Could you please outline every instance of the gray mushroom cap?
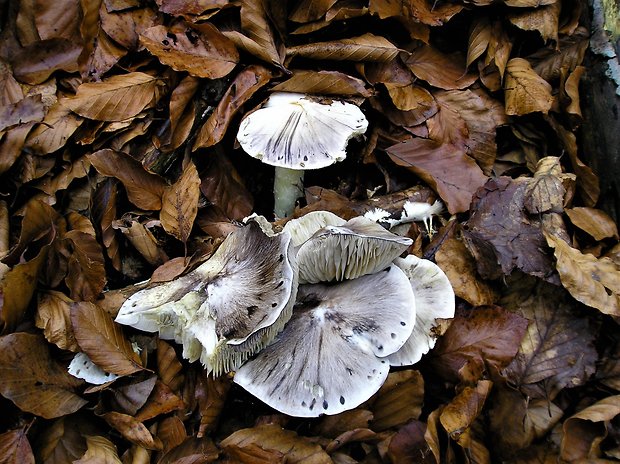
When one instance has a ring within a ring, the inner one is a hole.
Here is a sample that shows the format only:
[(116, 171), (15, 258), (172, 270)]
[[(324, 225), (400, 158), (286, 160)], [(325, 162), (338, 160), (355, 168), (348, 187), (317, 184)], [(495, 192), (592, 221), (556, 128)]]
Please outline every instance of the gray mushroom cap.
[(299, 289), (293, 316), (273, 342), (240, 368), (235, 374), (234, 381), (255, 396), (272, 407), (290, 416), (313, 417), (323, 414), (335, 414), (354, 408), (371, 397), (380, 387), (388, 376), (389, 364), (386, 357), (398, 350), (410, 336), (415, 320), (415, 306), (413, 292), (406, 275), (394, 264), (380, 272), (331, 285), (322, 284), (302, 285)]
[(346, 146), (350, 139), (365, 132), (369, 123), (361, 110), (355, 105), (337, 100), (331, 100), (323, 103), (305, 95), (296, 93), (274, 92), (263, 105), (263, 107), (247, 115), (240, 123), (237, 139), (245, 152), (269, 165), (297, 170), (322, 168), (342, 160), (346, 157)]
[(393, 262), (408, 276), (416, 301), (416, 320), (412, 334), (407, 341), (399, 350), (388, 357), (391, 366), (402, 366), (416, 364), (424, 354), (434, 347), (437, 339), (447, 327), (447, 325), (440, 326), (438, 319), (453, 319), (455, 312), (455, 296), (451, 285), (446, 275), (435, 263), (410, 255), (405, 258), (398, 258)]
[(327, 226), (342, 226), (347, 222), (335, 214), (328, 211), (312, 211), (296, 219), (292, 219), (286, 223), (283, 229), (291, 234), (293, 246), (298, 247), (308, 240), (319, 230)]
[(248, 225), (232, 232), (209, 259), (193, 271), (173, 281), (140, 291), (130, 297), (122, 306), (115, 321), (151, 332), (159, 331), (162, 338), (173, 338), (184, 346), (184, 356), (193, 361), (200, 358), (207, 369), (217, 374), (234, 369), (273, 338), (290, 317), (297, 289), (297, 271), (290, 235), (286, 233), (268, 237), (257, 223), (250, 221)]
[(385, 268), (411, 245), (411, 239), (393, 234), (372, 220), (362, 217), (355, 217), (340, 226), (333, 226), (329, 225), (319, 230), (309, 239), (301, 245), (297, 251), (297, 260), (299, 267), (299, 283), (311, 283), (337, 281), (356, 278), (360, 276), (373, 273)]

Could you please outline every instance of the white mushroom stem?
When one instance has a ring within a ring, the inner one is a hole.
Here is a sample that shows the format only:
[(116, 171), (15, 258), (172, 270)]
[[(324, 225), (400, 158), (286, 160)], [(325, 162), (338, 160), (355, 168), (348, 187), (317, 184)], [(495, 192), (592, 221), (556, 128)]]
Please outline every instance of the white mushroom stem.
[(281, 219), (289, 216), (294, 212), (296, 200), (303, 195), (303, 187), (304, 171), (280, 167), (276, 167), (274, 181), (274, 212), (276, 219)]

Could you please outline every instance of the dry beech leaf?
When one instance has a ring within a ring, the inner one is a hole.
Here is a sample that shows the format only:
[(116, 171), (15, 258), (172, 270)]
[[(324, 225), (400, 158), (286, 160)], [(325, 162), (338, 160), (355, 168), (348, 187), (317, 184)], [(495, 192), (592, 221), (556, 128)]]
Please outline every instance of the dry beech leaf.
[(86, 436), (87, 449), (81, 459), (73, 461), (74, 464), (122, 464), (115, 445), (108, 439), (102, 436)]
[(616, 395), (605, 398), (569, 417), (563, 424), (563, 433), (561, 444), (561, 457), (567, 462), (599, 462), (595, 459), (601, 455), (600, 442), (611, 430), (613, 426), (611, 421), (620, 414), (620, 395)]
[(75, 96), (67, 99), (64, 104), (74, 112), (85, 118), (101, 121), (122, 121), (133, 117), (145, 109), (156, 103), (160, 96), (163, 83), (160, 79), (141, 72), (133, 72), (121, 75), (115, 75), (96, 83), (85, 83), (79, 86)]
[(528, 56), (528, 60), (532, 65), (538, 75), (548, 81), (560, 77), (561, 69), (565, 69), (571, 72), (582, 62), (589, 43), (589, 31), (583, 27), (579, 27), (574, 34), (566, 36), (561, 36), (557, 46), (551, 46), (543, 48)]
[(226, 451), (232, 448), (239, 448), (243, 449), (249, 446), (253, 447), (258, 446), (264, 450), (274, 450), (287, 455), (287, 463), (296, 464), (331, 464), (332, 461), (328, 454), (318, 445), (311, 442), (306, 438), (298, 436), (294, 431), (282, 429), (280, 426), (271, 424), (238, 430), (220, 442), (222, 447)]
[(162, 452), (166, 453), (170, 450), (178, 446), (187, 439), (187, 434), (185, 426), (179, 417), (175, 416), (165, 418), (158, 423), (157, 434), (157, 438), (161, 440), (163, 447)]
[(0, 393), (6, 398), (12, 400), (21, 410), (49, 419), (73, 413), (88, 403), (72, 391), (82, 382), (69, 374), (65, 368), (55, 363), (49, 351), (45, 339), (41, 336), (22, 333), (15, 333), (0, 337)]
[(383, 37), (369, 33), (363, 35), (348, 39), (326, 42), (318, 42), (310, 44), (290, 47), (287, 50), (287, 59), (297, 56), (300, 57), (318, 60), (335, 60), (339, 61), (344, 60), (354, 61), (387, 62), (393, 60), (401, 51), (389, 41)]
[(571, 115), (575, 116), (580, 121), (582, 117), (580, 105), (579, 85), (582, 77), (586, 73), (586, 68), (583, 66), (577, 66), (573, 72), (568, 75), (564, 84), (564, 92), (568, 101), (566, 104), (566, 112)]
[(486, 281), (481, 278), (476, 270), (476, 263), (474, 259), (463, 242), (455, 238), (449, 238), (441, 243), (440, 248), (436, 251), (435, 256), (436, 263), (446, 274), (455, 292), (456, 296), (463, 299), (474, 306), (489, 305), (495, 303), (499, 297), (498, 292)]
[(29, 442), (24, 429), (19, 429), (17, 430), (11, 430), (0, 435), (0, 463), (5, 464), (35, 464), (35, 459)]
[(158, 242), (153, 233), (144, 225), (134, 219), (128, 218), (123, 219), (112, 222), (112, 227), (119, 230), (150, 265), (154, 266), (158, 266), (168, 261), (168, 257), (164, 250), (160, 247)]
[(99, 297), (106, 283), (106, 274), (104, 264), (104, 260), (101, 248), (94, 235), (76, 230), (71, 230), (64, 235), (64, 240), (70, 243), (69, 248), (73, 251), (68, 259), (68, 272), (65, 281), (70, 291), (70, 295), (73, 300), (93, 301)]
[(45, 116), (44, 107), (41, 99), (41, 95), (35, 95), (24, 98), (15, 104), (3, 106), (0, 107), (0, 131), (4, 131), (6, 128), (20, 124), (31, 122), (40, 122)]
[(320, 421), (313, 430), (313, 434), (334, 439), (349, 430), (358, 429), (368, 429), (373, 416), (372, 412), (365, 409), (357, 408), (352, 410), (342, 412), (342, 413), (330, 416), (323, 416)]
[(0, 200), (0, 259), (5, 257), (8, 254), (10, 246), (10, 234), (9, 213), (8, 206), (6, 201)]
[(513, 58), (507, 63), (504, 87), (505, 93), (505, 102), (506, 114), (519, 116), (535, 112), (541, 112), (546, 114), (550, 109), (553, 103), (554, 98), (551, 93), (551, 85), (536, 73), (528, 61), (522, 58)]
[(127, 154), (108, 149), (104, 149), (87, 156), (94, 167), (103, 175), (116, 178), (122, 182), (126, 190), (130, 201), (140, 208), (148, 210), (157, 210), (161, 209), (162, 202), (161, 198), (167, 185), (165, 181), (161, 177), (146, 171), (140, 163)]
[(289, 16), (289, 20), (299, 23), (305, 23), (318, 20), (323, 17), (336, 2), (338, 0), (303, 0), (297, 3)]
[(139, 45), (139, 34), (150, 27), (157, 25), (161, 20), (153, 9), (148, 8), (140, 8), (114, 13), (108, 13), (106, 8), (101, 9), (101, 28), (112, 40), (122, 46), (126, 49), (132, 51), (138, 49)]
[(145, 405), (133, 417), (138, 421), (143, 422), (151, 419), (163, 414), (182, 409), (185, 405), (182, 399), (173, 393), (171, 389), (167, 385), (160, 381), (157, 381)]
[(276, 450), (266, 450), (262, 448), (257, 444), (252, 443), (242, 447), (229, 447), (225, 450), (227, 455), (228, 455), (233, 459), (235, 463), (248, 464), (285, 464), (288, 460), (286, 454)]
[(60, 348), (74, 352), (81, 351), (74, 336), (70, 318), (70, 306), (74, 301), (62, 293), (53, 290), (49, 290), (40, 294), (38, 300), (37, 311), (35, 317), (36, 326), (42, 330), (48, 342), (53, 343)]
[(564, 212), (564, 199), (566, 192), (561, 178), (562, 174), (562, 170), (560, 162), (560, 158), (547, 156), (538, 161), (533, 177), (529, 182), (525, 192), (524, 205), (527, 210), (530, 214), (539, 214), (551, 212), (560, 213)]
[(215, 110), (209, 117), (199, 131), (193, 146), (193, 150), (214, 145), (222, 140), (227, 130), (232, 119), (240, 108), (253, 96), (256, 91), (266, 85), (270, 80), (272, 76), (271, 72), (265, 67), (258, 65), (251, 65), (246, 68), (237, 75), (218, 104)]
[(450, 437), (458, 442), (464, 433), (474, 422), (481, 412), (492, 386), (492, 382), (488, 380), (481, 380), (473, 387), (467, 386), (461, 390), (451, 402), (445, 406), (440, 415), (440, 422)]
[(129, 415), (112, 411), (100, 415), (109, 425), (117, 430), (128, 441), (141, 447), (152, 450), (159, 450), (163, 448), (161, 441), (156, 437), (153, 436), (143, 423), (139, 421), (135, 418)]
[(457, 310), (454, 320), (443, 336), (439, 338), (434, 350), (430, 354), (433, 367), (438, 373), (448, 380), (455, 381), (459, 380), (461, 370), (468, 362), (479, 366), (490, 365), (497, 369), (505, 367), (511, 362), (519, 349), (521, 340), (527, 329), (528, 321), (523, 317), (497, 307), (481, 307), (470, 310)]
[(448, 90), (463, 89), (469, 87), (478, 77), (473, 74), (467, 74), (467, 67), (465, 62), (462, 58), (461, 54), (446, 55), (430, 46), (424, 45), (414, 50), (404, 62), (417, 77), (440, 89)]
[(371, 91), (367, 88), (362, 80), (338, 71), (333, 71), (321, 70), (317, 71), (298, 69), (300, 70), (292, 70), (292, 74), (290, 78), (274, 86), (271, 90), (275, 92), (291, 92), (320, 95), (360, 96), (367, 97), (371, 96)]
[(112, 385), (107, 388), (104, 393), (104, 397), (106, 397), (106, 406), (110, 409), (130, 415), (135, 416), (138, 410), (144, 406), (148, 399), (157, 381), (156, 375), (145, 373), (132, 378), (129, 382), (123, 383), (119, 382)]
[(158, 464), (198, 464), (212, 462), (216, 461), (220, 452), (211, 439), (207, 437), (189, 437), (179, 445), (166, 453), (159, 459)]
[(29, 134), (24, 145), (35, 153), (43, 155), (55, 152), (64, 146), (73, 133), (81, 126), (83, 119), (73, 113), (70, 109), (65, 106), (66, 99), (60, 98), (49, 110), (41, 124), (34, 128)]
[(383, 385), (376, 394), (375, 398), (371, 408), (373, 415), (370, 427), (377, 432), (381, 432), (391, 428), (401, 426), (413, 419), (418, 419), (420, 415), (424, 399), (424, 380), (419, 372), (414, 370), (405, 370), (407, 371), (391, 372)]
[(517, 27), (523, 30), (530, 31), (535, 31), (539, 33), (545, 42), (552, 40), (557, 42), (558, 38), (558, 33), (560, 9), (561, 3), (556, 1), (551, 4), (523, 12), (517, 11), (508, 15), (509, 21)]
[(39, 41), (31, 44), (17, 51), (11, 58), (11, 63), (13, 67), (13, 73), (16, 79), (27, 84), (34, 85), (39, 84), (46, 81), (53, 72), (60, 70), (70, 73), (78, 71), (77, 59), (81, 52), (81, 46), (77, 42), (61, 38), (56, 38), (43, 41)]
[(418, 464), (437, 464), (425, 439), (425, 435), (427, 428), (426, 423), (416, 420), (412, 420), (398, 430), (398, 432), (391, 438), (387, 453), (392, 462), (397, 463), (414, 462)]
[(22, 153), (22, 149), (25, 143), (27, 136), (35, 123), (27, 123), (15, 127), (9, 130), (0, 141), (0, 174), (2, 174), (9, 170), (15, 163)]
[(164, 64), (169, 66), (178, 71), (185, 71), (196, 77), (215, 79), (228, 75), (235, 67), (239, 60), (239, 55), (233, 43), (211, 24), (205, 23), (192, 29), (182, 24), (177, 24), (170, 28), (161, 25), (148, 28), (140, 34), (140, 40), (143, 45)]
[(613, 238), (618, 239), (618, 229), (616, 224), (610, 216), (602, 210), (588, 207), (576, 207), (565, 210), (572, 224), (592, 236), (597, 242), (607, 238)]
[(200, 193), (200, 179), (196, 168), (193, 162), (189, 161), (183, 171), (180, 177), (176, 182), (165, 189), (162, 196), (162, 206), (160, 214), (161, 223), (165, 231), (186, 244), (192, 229), (197, 213), (198, 201)]
[(171, 152), (181, 146), (187, 139), (194, 123), (196, 110), (195, 97), (200, 85), (200, 79), (190, 75), (186, 75), (171, 93), (169, 109), (170, 125), (168, 129), (161, 138), (162, 150), (166, 152)]
[(195, 394), (198, 400), (200, 419), (199, 436), (205, 435), (206, 433), (215, 429), (218, 423), (221, 414), (222, 414), (231, 385), (231, 379), (225, 376), (219, 377), (215, 379), (211, 376), (205, 374), (206, 371), (202, 371), (199, 376)]
[(156, 0), (160, 12), (176, 16), (198, 16), (209, 10), (218, 9), (228, 4), (228, 0)]
[(36, 456), (38, 461), (47, 464), (62, 464), (76, 461), (86, 452), (87, 446), (85, 436), (95, 433), (96, 426), (90, 417), (85, 414), (78, 413), (57, 419), (44, 429), (37, 437)]
[(502, 300), (505, 307), (530, 320), (526, 336), (523, 337), (519, 351), (514, 360), (503, 372), (512, 386), (531, 398), (542, 398), (552, 400), (560, 389), (582, 385), (594, 373), (597, 354), (592, 344), (594, 333), (588, 320), (576, 315), (575, 304), (560, 288), (528, 277), (521, 282), (511, 280), (508, 292)]
[(602, 312), (616, 317), (620, 316), (620, 271), (617, 265), (610, 259), (605, 257), (598, 259), (591, 254), (583, 253), (569, 245), (561, 239), (545, 233), (548, 245), (553, 248), (557, 263), (557, 268), (562, 284), (575, 299), (586, 305), (597, 309)]
[(385, 85), (388, 91), (390, 97), (396, 108), (402, 111), (410, 111), (431, 106), (431, 103), (434, 99), (430, 92), (422, 87), (414, 84), (403, 85), (387, 83)]
[(87, 76), (94, 80), (99, 80), (123, 58), (127, 54), (127, 50), (119, 46), (113, 41), (103, 31), (99, 31), (98, 35), (94, 41), (94, 47), (91, 53), (87, 57), (84, 52), (85, 60), (81, 68), (82, 75)]
[(162, 382), (169, 386), (172, 391), (177, 391), (183, 383), (184, 377), (182, 373), (183, 366), (179, 360), (173, 347), (165, 341), (159, 339), (157, 342), (157, 373)]
[(448, 211), (452, 214), (469, 210), (472, 197), (478, 188), (484, 185), (487, 179), (476, 162), (462, 151), (450, 144), (440, 144), (432, 140), (420, 138), (412, 138), (404, 142), (390, 146), (386, 150), (391, 159), (398, 165), (406, 167), (419, 176), (435, 190), (446, 204)]
[(92, 361), (105, 371), (123, 376), (137, 372), (143, 369), (139, 358), (128, 341), (124, 336), (119, 325), (115, 324), (110, 315), (98, 306), (87, 302), (79, 302), (71, 306), (71, 320), (73, 325), (75, 336), (82, 350), (90, 357)]
[(90, 207), (90, 214), (95, 225), (100, 232), (100, 236), (104, 247), (104, 252), (110, 260), (115, 269), (121, 270), (121, 257), (119, 253), (119, 242), (112, 224), (117, 214), (118, 182), (112, 178), (107, 178), (98, 184), (91, 194)]

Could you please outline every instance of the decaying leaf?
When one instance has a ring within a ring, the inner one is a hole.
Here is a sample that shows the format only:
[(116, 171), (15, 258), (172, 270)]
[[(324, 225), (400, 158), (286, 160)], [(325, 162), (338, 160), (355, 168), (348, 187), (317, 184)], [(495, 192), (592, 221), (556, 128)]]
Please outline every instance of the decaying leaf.
[(470, 86), (478, 77), (472, 74), (468, 74), (465, 62), (460, 55), (447, 55), (430, 46), (426, 45), (415, 49), (405, 61), (407, 65), (416, 76), (434, 86), (446, 90), (463, 89)]
[(319, 95), (336, 95), (340, 96), (347, 95), (367, 97), (371, 95), (371, 91), (367, 89), (363, 81), (352, 76), (336, 71), (313, 71), (301, 69), (299, 70), (293, 70), (290, 78), (272, 88), (273, 92), (294, 92)]
[(422, 376), (419, 372), (412, 370), (410, 371), (393, 372), (388, 375), (387, 380), (376, 394), (372, 406), (373, 418), (371, 422), (371, 428), (375, 431), (379, 432), (406, 424), (410, 420), (419, 418), (421, 411), (424, 394), (424, 384)]
[(4, 464), (35, 464), (35, 459), (32, 450), (24, 429), (16, 429), (0, 434), (0, 461)]
[(72, 462), (79, 464), (86, 464), (94, 462), (109, 464), (121, 464), (122, 462), (119, 457), (116, 446), (108, 439), (102, 436), (86, 436), (87, 450), (80, 459)]
[(547, 113), (551, 108), (553, 101), (553, 97), (551, 93), (551, 85), (536, 73), (527, 60), (520, 58), (513, 58), (507, 63), (506, 72), (505, 84), (504, 82), (506, 114), (511, 115), (522, 115), (537, 112)]
[(478, 417), (484, 405), (492, 386), (492, 382), (485, 380), (481, 380), (473, 387), (465, 387), (442, 411), (439, 418), (442, 425), (450, 437), (459, 443), (469, 438), (467, 433), (468, 429)]
[(200, 193), (200, 179), (195, 166), (190, 160), (177, 181), (165, 189), (162, 196), (162, 208), (160, 214), (160, 219), (164, 230), (186, 244), (192, 229), (197, 213), (198, 201)]
[(81, 351), (74, 336), (70, 318), (70, 306), (74, 301), (62, 293), (51, 290), (40, 295), (38, 303), (36, 317), (35, 321), (38, 328), (43, 329), (43, 332), (48, 342), (56, 344), (60, 348), (75, 352)]
[(390, 61), (395, 58), (399, 51), (392, 43), (383, 37), (369, 33), (358, 37), (331, 42), (320, 42), (312, 44), (295, 46), (287, 48), (287, 58), (297, 57), (295, 56), (319, 60), (345, 60), (358, 61), (385, 62)]
[(613, 238), (618, 239), (618, 229), (616, 224), (610, 216), (602, 210), (588, 207), (575, 207), (566, 210), (566, 213), (573, 225), (574, 225), (592, 236), (597, 242), (607, 238)]

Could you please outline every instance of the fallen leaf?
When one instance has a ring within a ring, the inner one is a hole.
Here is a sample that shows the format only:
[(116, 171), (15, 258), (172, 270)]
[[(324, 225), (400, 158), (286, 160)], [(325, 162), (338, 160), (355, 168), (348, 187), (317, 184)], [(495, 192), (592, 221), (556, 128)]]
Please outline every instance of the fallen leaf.
[(552, 400), (561, 389), (582, 385), (594, 373), (597, 354), (592, 344), (595, 334), (587, 319), (576, 314), (575, 305), (562, 290), (553, 285), (527, 278), (522, 281), (511, 281), (509, 291), (502, 300), (504, 307), (530, 320), (526, 335), (523, 338), (518, 353), (513, 361), (503, 372), (512, 386), (531, 398), (541, 398)]
[(16, 429), (0, 434), (0, 463), (5, 464), (34, 464), (35, 460), (25, 429)]
[(182, 384), (184, 379), (184, 374), (181, 372), (183, 368), (182, 364), (178, 359), (174, 348), (166, 342), (158, 338), (157, 345), (157, 373), (162, 382), (168, 386), (173, 391), (178, 391)]
[(105, 404), (107, 409), (133, 416), (145, 405), (155, 386), (157, 379), (155, 375), (148, 373), (144, 373), (129, 379), (126, 383), (117, 382), (105, 389), (101, 396), (102, 404)]
[(416, 77), (425, 81), (434, 86), (445, 90), (464, 89), (468, 87), (477, 79), (476, 75), (467, 73), (466, 63), (462, 58), (461, 54), (455, 54), (447, 55), (428, 45), (424, 45), (414, 50), (405, 60), (405, 63)]
[(357, 96), (367, 97), (371, 95), (371, 91), (367, 89), (363, 81), (350, 75), (337, 71), (320, 70), (318, 71), (300, 69), (298, 70), (291, 70), (291, 76), (286, 80), (274, 86), (271, 90), (275, 92), (293, 92), (320, 95)]
[(104, 149), (95, 152), (87, 156), (93, 166), (103, 175), (116, 178), (122, 182), (127, 192), (129, 199), (138, 207), (149, 210), (157, 210), (161, 209), (162, 203), (161, 199), (167, 184), (161, 177), (146, 171), (140, 163), (127, 154), (108, 149)]
[(73, 113), (70, 109), (65, 106), (66, 100), (61, 98), (51, 107), (40, 125), (37, 126), (29, 133), (25, 143), (25, 147), (29, 148), (35, 153), (43, 155), (55, 152), (64, 146), (76, 130), (81, 126), (83, 119)]
[(158, 464), (201, 464), (215, 461), (218, 457), (220, 453), (219, 449), (215, 446), (210, 438), (204, 437), (200, 438), (194, 437), (188, 437), (185, 441), (165, 454), (159, 459)]
[(73, 461), (74, 464), (89, 464), (93, 463), (110, 464), (121, 464), (122, 462), (119, 457), (116, 446), (108, 439), (102, 436), (86, 436), (87, 448), (86, 452), (82, 455), (81, 459)]
[(181, 146), (187, 139), (190, 134), (195, 120), (196, 112), (196, 103), (195, 99), (200, 83), (200, 79), (190, 75), (186, 75), (174, 89), (170, 96), (169, 114), (170, 120), (170, 126), (161, 137), (162, 151), (171, 152)]
[(447, 22), (464, 8), (464, 5), (449, 3), (439, 5), (427, 0), (410, 0), (403, 3), (403, 9), (407, 18), (415, 22), (419, 22), (431, 26), (440, 26)]
[(369, 33), (364, 34), (364, 35), (348, 39), (342, 39), (337, 41), (323, 42), (316, 42), (311, 44), (295, 46), (287, 48), (287, 60), (296, 57), (300, 57), (318, 60), (343, 60), (356, 61), (385, 62), (393, 60), (398, 54), (401, 51), (389, 41), (383, 37)]
[(60, 292), (49, 290), (39, 295), (35, 322), (37, 327), (43, 330), (44, 335), (48, 342), (53, 343), (60, 348), (74, 352), (81, 351), (74, 336), (70, 318), (70, 305), (74, 302), (70, 298)]
[(153, 9), (147, 7), (145, 8), (138, 8), (117, 12), (108, 12), (106, 8), (101, 10), (101, 28), (112, 40), (130, 51), (137, 50), (139, 46), (139, 37), (141, 33), (150, 27), (158, 25), (162, 20)]
[(421, 464), (437, 464), (424, 437), (427, 428), (425, 423), (417, 420), (412, 420), (398, 430), (389, 442), (388, 455), (392, 462), (415, 462)]
[(16, 162), (22, 154), (22, 151), (28, 134), (35, 123), (28, 123), (26, 124), (20, 125), (8, 130), (0, 140), (0, 174), (2, 174), (9, 170)]
[(132, 443), (144, 448), (154, 450), (161, 450), (163, 446), (159, 439), (151, 434), (144, 424), (133, 417), (128, 415), (112, 411), (100, 415), (108, 424), (119, 432), (127, 440)]
[(617, 225), (610, 216), (602, 210), (588, 207), (576, 207), (565, 210), (572, 224), (592, 236), (597, 242), (607, 238), (619, 239)]
[(480, 366), (489, 365), (498, 370), (507, 366), (518, 352), (522, 337), (526, 332), (528, 325), (527, 319), (498, 307), (480, 307), (468, 311), (458, 309), (452, 323), (443, 336), (439, 338), (434, 349), (430, 354), (430, 359), (434, 370), (446, 379), (455, 382), (459, 380), (461, 370), (468, 362)]
[(56, 38), (32, 43), (21, 49), (11, 57), (11, 62), (13, 69), (13, 73), (16, 79), (27, 84), (34, 85), (39, 84), (47, 80), (53, 72), (60, 70), (71, 73), (78, 70), (77, 59), (81, 51), (80, 45), (76, 42), (61, 38)]
[(474, 160), (466, 155), (460, 150), (449, 144), (439, 144), (433, 140), (418, 138), (412, 138), (402, 143), (390, 146), (386, 150), (391, 159), (397, 164), (406, 167), (426, 181), (439, 195), (446, 204), (449, 212), (453, 214), (469, 210), (472, 197), (478, 188), (485, 184), (487, 178)]
[(47, 347), (45, 339), (41, 336), (22, 333), (15, 333), (0, 337), (0, 393), (6, 398), (12, 400), (21, 410), (49, 419), (73, 413), (84, 406), (88, 402), (72, 392), (82, 382), (67, 373), (66, 369), (57, 364), (53, 359)]
[(185, 405), (182, 399), (173, 393), (171, 389), (163, 382), (157, 381), (154, 388), (149, 397), (145, 405), (133, 416), (137, 421), (144, 422), (161, 415), (182, 409)]
[(239, 448), (243, 449), (249, 446), (253, 447), (258, 446), (264, 450), (274, 450), (287, 455), (287, 462), (294, 464), (331, 464), (332, 461), (327, 453), (322, 450), (320, 446), (309, 441), (307, 438), (301, 437), (291, 430), (286, 430), (277, 425), (261, 425), (256, 427), (237, 430), (220, 442), (222, 447), (225, 451), (232, 448)]
[(368, 429), (373, 416), (372, 412), (366, 409), (356, 408), (356, 409), (345, 411), (339, 414), (328, 416), (323, 416), (312, 432), (317, 435), (334, 439), (349, 430), (356, 429)]
[(218, 9), (228, 4), (228, 0), (155, 0), (158, 6), (160, 11), (175, 16), (197, 16), (209, 10)]
[(551, 85), (536, 73), (527, 60), (520, 58), (514, 58), (507, 62), (505, 82), (504, 85), (506, 114), (519, 116), (535, 112), (541, 112), (546, 114), (551, 108), (554, 99), (551, 93)]
[(560, 10), (560, 2), (551, 2), (550, 4), (523, 12), (519, 11), (508, 14), (508, 20), (517, 27), (523, 30), (530, 31), (537, 31), (545, 42), (558, 40), (558, 34)]
[(163, 83), (160, 79), (141, 72), (133, 72), (125, 74), (112, 76), (100, 82), (90, 83), (84, 83), (79, 86), (75, 96), (67, 99), (64, 104), (75, 113), (86, 118), (101, 121), (122, 121), (133, 117), (158, 101)]
[(185, 71), (196, 77), (215, 79), (228, 75), (235, 67), (240, 58), (233, 43), (211, 24), (205, 22), (199, 26), (189, 27), (181, 23), (177, 23), (170, 28), (162, 25), (154, 26), (143, 31), (140, 35), (140, 42), (163, 63), (178, 71)]
[(285, 453), (275, 450), (264, 450), (260, 445), (251, 443), (243, 447), (229, 447), (225, 450), (227, 454), (237, 462), (244, 464), (284, 464), (287, 460)]
[(405, 370), (407, 371), (391, 372), (383, 385), (375, 395), (375, 399), (371, 408), (373, 416), (370, 426), (374, 431), (379, 432), (395, 427), (401, 426), (407, 423), (411, 420), (417, 420), (420, 416), (424, 399), (424, 380), (419, 372), (414, 370)]
[(220, 377), (215, 379), (202, 371), (199, 375), (195, 393), (198, 403), (200, 415), (200, 423), (199, 434), (203, 435), (216, 428), (221, 415), (224, 410), (226, 402), (231, 385), (231, 380), (226, 377)]
[(161, 223), (165, 231), (184, 243), (186, 243), (192, 230), (193, 224), (197, 214), (200, 191), (200, 179), (196, 168), (192, 161), (189, 161), (178, 180), (164, 190), (162, 197), (162, 206), (160, 214)]
[(477, 418), (480, 414), (488, 396), (492, 386), (492, 382), (488, 380), (481, 380), (473, 387), (465, 386), (456, 396), (442, 411), (439, 418), (442, 425), (450, 437), (455, 441), (460, 442), (461, 438)]
[(94, 46), (90, 54), (86, 55), (86, 47), (81, 56), (86, 58), (81, 68), (82, 75), (87, 76), (91, 79), (99, 81), (109, 71), (127, 54), (127, 50), (117, 45), (106, 33), (99, 29), (97, 23), (97, 30), (98, 34), (96, 38), (93, 42)]
[(323, 17), (336, 2), (337, 0), (303, 0), (296, 4), (289, 15), (289, 20), (299, 23), (305, 23), (318, 20)]
[(31, 122), (40, 122), (45, 116), (44, 109), (40, 94), (33, 96), (26, 97), (14, 104), (0, 107), (0, 131), (3, 131), (8, 128), (16, 125)]
[(153, 266), (158, 266), (168, 261), (168, 257), (165, 252), (160, 246), (154, 234), (143, 224), (132, 218), (127, 217), (112, 222), (112, 227), (121, 231), (122, 233), (133, 246), (148, 263)]
[(547, 156), (538, 161), (535, 172), (526, 189), (524, 199), (524, 206), (530, 214), (539, 214), (552, 212), (561, 214), (564, 210), (564, 199), (566, 192), (561, 178), (562, 170), (560, 162), (560, 158)]
[(186, 433), (185, 426), (178, 416), (173, 416), (165, 418), (159, 422), (157, 430), (157, 438), (161, 440), (163, 447), (162, 452), (165, 454), (170, 450), (178, 446), (188, 438)]
[(57, 464), (73, 462), (79, 459), (87, 451), (87, 446), (85, 436), (95, 433), (95, 427), (92, 420), (83, 414), (79, 413), (62, 417), (54, 421), (42, 430), (38, 437), (36, 451), (37, 461), (42, 463)]
[(583, 253), (569, 245), (561, 239), (545, 233), (548, 245), (553, 248), (557, 263), (557, 269), (563, 285), (575, 299), (606, 314), (620, 317), (620, 271), (617, 265), (610, 259), (605, 257), (598, 259), (591, 254)]
[(106, 283), (106, 274), (104, 264), (104, 260), (101, 248), (94, 235), (76, 230), (68, 231), (64, 236), (64, 240), (70, 242), (71, 254), (68, 258), (68, 273), (65, 280), (70, 290), (70, 295), (73, 300), (93, 301), (99, 297)]
[(78, 302), (71, 306), (71, 318), (76, 339), (82, 350), (100, 367), (105, 371), (123, 376), (137, 372), (143, 369), (137, 355), (133, 350), (131, 345), (124, 336), (120, 327), (112, 321), (111, 316), (98, 306), (92, 303), (84, 302)]

